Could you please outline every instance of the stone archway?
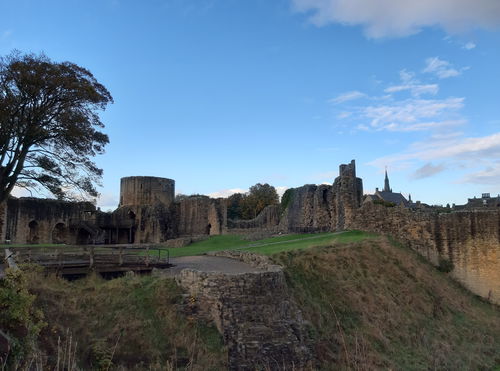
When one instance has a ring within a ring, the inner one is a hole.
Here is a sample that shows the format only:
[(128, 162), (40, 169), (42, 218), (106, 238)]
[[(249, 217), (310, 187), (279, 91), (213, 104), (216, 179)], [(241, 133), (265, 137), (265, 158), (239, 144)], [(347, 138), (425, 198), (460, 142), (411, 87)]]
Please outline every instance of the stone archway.
[(27, 242), (31, 244), (38, 244), (40, 239), (39, 234), (39, 225), (37, 221), (33, 220), (28, 223), (28, 229), (29, 227)]
[(56, 224), (52, 232), (52, 243), (59, 244), (63, 244), (67, 243), (68, 235), (68, 229), (65, 225), (65, 224), (61, 222)]
[(76, 242), (79, 245), (84, 245), (91, 244), (92, 242), (91, 237), (92, 237), (90, 232), (87, 230), (83, 228), (79, 228), (77, 233)]

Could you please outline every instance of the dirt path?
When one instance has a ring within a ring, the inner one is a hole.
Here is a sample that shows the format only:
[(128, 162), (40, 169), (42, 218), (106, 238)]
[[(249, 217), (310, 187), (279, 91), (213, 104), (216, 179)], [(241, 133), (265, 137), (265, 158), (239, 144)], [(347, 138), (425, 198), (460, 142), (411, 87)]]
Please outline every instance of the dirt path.
[(165, 273), (173, 276), (179, 274), (181, 270), (186, 268), (193, 269), (205, 272), (218, 272), (226, 274), (257, 273), (262, 271), (238, 260), (229, 258), (212, 256), (198, 255), (200, 256), (190, 256), (170, 258), (170, 263), (174, 265), (174, 266), (165, 270)]

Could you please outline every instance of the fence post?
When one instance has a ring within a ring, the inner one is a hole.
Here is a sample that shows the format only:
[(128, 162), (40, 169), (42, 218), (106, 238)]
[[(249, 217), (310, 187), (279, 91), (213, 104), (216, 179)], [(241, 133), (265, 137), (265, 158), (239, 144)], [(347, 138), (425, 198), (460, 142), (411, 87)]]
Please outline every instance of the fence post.
[(123, 255), (123, 248), (121, 245), (119, 248), (119, 266), (122, 266), (124, 262)]
[(94, 247), (92, 246), (90, 247), (89, 256), (89, 268), (92, 269), (94, 265)]

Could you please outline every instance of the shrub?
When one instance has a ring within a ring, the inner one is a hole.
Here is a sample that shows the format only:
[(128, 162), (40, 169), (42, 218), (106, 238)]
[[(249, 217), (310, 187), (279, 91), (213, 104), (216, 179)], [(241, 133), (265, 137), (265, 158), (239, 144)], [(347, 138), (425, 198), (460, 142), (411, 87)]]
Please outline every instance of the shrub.
[(29, 293), (27, 286), (25, 273), (21, 270), (7, 269), (4, 279), (0, 279), (0, 327), (8, 337), (10, 349), (5, 360), (1, 360), (3, 364), (5, 361), (8, 368), (22, 367), (23, 361), (30, 359), (35, 351), (37, 337), (41, 330), (45, 325), (43, 321), (43, 313), (34, 306), (35, 296)]
[(439, 260), (438, 269), (439, 271), (447, 273), (448, 273), (454, 270), (454, 265), (452, 261), (444, 258), (440, 258)]

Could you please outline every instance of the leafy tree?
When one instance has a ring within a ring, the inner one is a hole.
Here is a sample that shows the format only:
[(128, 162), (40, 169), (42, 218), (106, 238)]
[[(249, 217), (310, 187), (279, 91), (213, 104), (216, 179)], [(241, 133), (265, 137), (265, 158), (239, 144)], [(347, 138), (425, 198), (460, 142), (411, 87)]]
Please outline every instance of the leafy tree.
[(242, 202), (245, 197), (245, 195), (241, 193), (235, 193), (228, 197), (227, 206), (227, 217), (234, 220), (237, 219), (241, 219), (242, 217)]
[(279, 202), (279, 197), (275, 188), (267, 183), (263, 184), (259, 183), (250, 188), (248, 193), (242, 201), (241, 211), (243, 219), (251, 219), (256, 217), (266, 206), (280, 203)]
[(114, 100), (106, 88), (98, 82), (88, 70), (70, 62), (55, 63), (44, 55), (25, 54), (15, 51), (9, 55), (0, 59), (0, 203), (6, 200), (15, 185), (29, 189), (43, 187), (60, 199), (70, 198), (72, 188), (91, 196), (97, 196), (96, 187), (103, 173), (91, 159), (97, 154), (103, 154), (105, 145), (109, 142), (107, 135), (98, 130), (104, 127), (97, 113), (103, 110)]

